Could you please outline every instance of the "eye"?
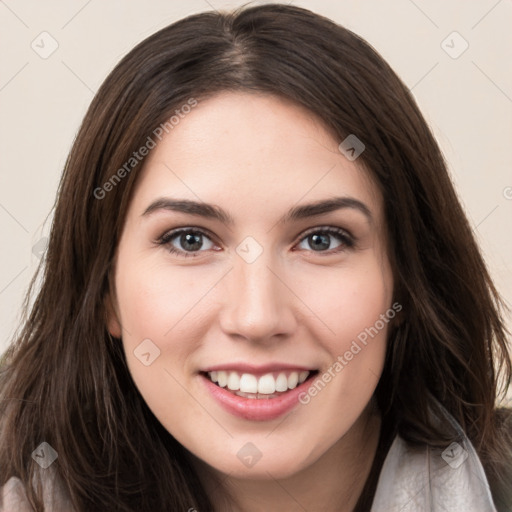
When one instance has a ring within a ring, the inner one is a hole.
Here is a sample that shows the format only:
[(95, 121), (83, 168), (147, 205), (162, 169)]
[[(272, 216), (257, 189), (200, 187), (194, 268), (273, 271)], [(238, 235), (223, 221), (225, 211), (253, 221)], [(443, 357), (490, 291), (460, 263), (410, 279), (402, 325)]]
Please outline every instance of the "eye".
[[(202, 230), (197, 228), (181, 228), (166, 233), (159, 238), (156, 243), (159, 245), (166, 246), (170, 253), (186, 257), (197, 257), (198, 253), (214, 249), (215, 245), (208, 234)], [(307, 232), (300, 241), (299, 248), (319, 253), (326, 253), (328, 254), (337, 253), (349, 248), (353, 247), (355, 243), (353, 237), (343, 229), (334, 227), (318, 227)], [(304, 246), (304, 244), (309, 245), (309, 248)]]
[[(341, 251), (354, 246), (354, 239), (350, 234), (341, 228), (329, 227), (311, 229), (301, 240), (299, 246), (303, 245), (301, 248), (315, 252), (329, 253), (329, 254), (341, 252)], [(334, 246), (333, 243), (333, 239), (337, 239), (339, 241), (334, 240)], [(310, 248), (304, 246), (305, 243)]]
[(196, 257), (198, 252), (203, 252), (203, 250), (209, 250), (213, 248), (214, 244), (204, 231), (201, 230), (189, 228), (172, 231), (164, 234), (157, 242), (160, 245), (166, 245), (170, 253), (171, 253), (186, 257)]

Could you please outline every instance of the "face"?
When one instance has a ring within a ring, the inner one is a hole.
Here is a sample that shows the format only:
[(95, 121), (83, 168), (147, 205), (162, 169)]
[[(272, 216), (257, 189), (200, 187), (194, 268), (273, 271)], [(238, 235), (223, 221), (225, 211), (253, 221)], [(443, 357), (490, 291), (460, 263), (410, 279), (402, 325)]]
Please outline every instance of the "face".
[(129, 369), (139, 391), (158, 420), (187, 449), (215, 470), (243, 477), (284, 477), (307, 467), (344, 441), (361, 417), (374, 392), (383, 367), (388, 324), (394, 313), (392, 306), (393, 280), (386, 249), (382, 196), (364, 169), (348, 159), (337, 149), (340, 143), (306, 110), (274, 96), (245, 93), (223, 93), (200, 103), (176, 125), (148, 155), (128, 212), (116, 256), (114, 310), (108, 323), (111, 333), (122, 339)]

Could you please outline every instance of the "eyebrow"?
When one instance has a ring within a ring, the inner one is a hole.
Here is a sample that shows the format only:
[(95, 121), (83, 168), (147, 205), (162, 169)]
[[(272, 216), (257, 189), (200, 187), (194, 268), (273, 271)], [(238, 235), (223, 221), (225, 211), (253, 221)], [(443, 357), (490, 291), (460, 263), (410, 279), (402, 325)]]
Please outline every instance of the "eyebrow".
[[(318, 216), (342, 209), (352, 209), (361, 212), (371, 224), (373, 218), (370, 209), (361, 201), (352, 197), (335, 197), (335, 198), (324, 200), (298, 206), (291, 208), (278, 222), (278, 224), (284, 224), (303, 219)], [(230, 214), (218, 206), (206, 203), (182, 199), (160, 198), (150, 204), (143, 213), (142, 216), (148, 216), (157, 211), (162, 210), (173, 211), (203, 217), (209, 219), (217, 220), (227, 225), (234, 225), (234, 219)]]

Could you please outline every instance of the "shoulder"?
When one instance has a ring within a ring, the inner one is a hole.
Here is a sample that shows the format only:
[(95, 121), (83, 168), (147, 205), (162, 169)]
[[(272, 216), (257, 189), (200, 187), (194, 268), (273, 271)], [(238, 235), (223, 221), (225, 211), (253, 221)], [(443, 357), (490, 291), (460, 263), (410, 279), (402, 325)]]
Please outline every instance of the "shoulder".
[(389, 451), (381, 471), (375, 496), (372, 511), (389, 510), (400, 510), (404, 512), (411, 512), (419, 510), (449, 510), (453, 512), (496, 512), (488, 481), (480, 461), (468, 438), (464, 438), (458, 443), (452, 443), (444, 449), (436, 449), (426, 445), (420, 446), (411, 445), (397, 435)]
[[(0, 512), (35, 512), (28, 500), (23, 482), (19, 478), (12, 476), (0, 489)], [(50, 510), (53, 512), (73, 512), (73, 508), (69, 496), (65, 490), (56, 472), (46, 472), (43, 481), (43, 498), (45, 510)]]
[(455, 442), (441, 448), (419, 443), (414, 444), (405, 440), (400, 434), (396, 434), (387, 454), (380, 472), (371, 512), (386, 510), (399, 510), (403, 512), (411, 512), (419, 510), (449, 510), (453, 512), (498, 512), (496, 507), (500, 504), (495, 501), (489, 480), (490, 475), (485, 472), (483, 463), (469, 438), (454, 418), (444, 407), (437, 403), (437, 410), (431, 410), (439, 422), (442, 418), (444, 422), (441, 426), (445, 428)]
[(34, 512), (27, 499), (23, 485), (20, 479), (16, 477), (11, 477), (0, 490), (0, 512)]

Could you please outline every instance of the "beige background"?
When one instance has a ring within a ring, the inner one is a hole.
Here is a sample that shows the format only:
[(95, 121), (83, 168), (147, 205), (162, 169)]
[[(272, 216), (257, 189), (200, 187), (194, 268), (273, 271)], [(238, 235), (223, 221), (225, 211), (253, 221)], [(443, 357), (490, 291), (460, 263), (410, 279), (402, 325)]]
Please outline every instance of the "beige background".
[[(23, 295), (39, 260), (49, 226), (49, 218), (62, 168), (81, 119), (96, 90), (117, 61), (138, 42), (159, 29), (186, 15), (214, 8), (221, 9), (242, 5), (241, 1), (207, 0), (182, 1), (170, 0), (72, 0), (0, 0), (0, 113), (0, 225), (2, 244), (0, 271), (0, 353), (5, 349), (17, 323)], [(512, 30), (512, 1), (416, 0), (313, 0), (295, 0), (289, 3), (308, 8), (329, 17), (364, 37), (381, 53), (411, 89), (446, 155), (455, 183), (498, 286), (508, 303), (512, 303)]]

